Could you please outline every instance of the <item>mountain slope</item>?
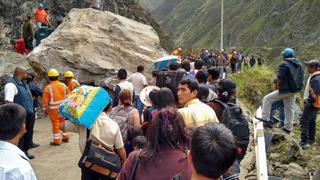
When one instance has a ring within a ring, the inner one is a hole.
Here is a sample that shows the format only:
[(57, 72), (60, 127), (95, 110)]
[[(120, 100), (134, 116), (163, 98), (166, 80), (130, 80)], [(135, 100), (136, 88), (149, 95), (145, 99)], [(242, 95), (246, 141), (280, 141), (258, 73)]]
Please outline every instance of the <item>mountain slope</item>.
[[(290, 46), (298, 50), (298, 55), (304, 55), (308, 54), (310, 58), (316, 57), (319, 53), (320, 36), (320, 12), (319, 10), (320, 4), (319, 0), (244, 0), (224, 0), (225, 21), (224, 26), (224, 43), (226, 48), (231, 47), (238, 47), (244, 49), (257, 49), (263, 53), (272, 54), (269, 58), (279, 55), (280, 50), (284, 47)], [(171, 33), (177, 44), (184, 47), (201, 48), (212, 48), (219, 49), (220, 45), (220, 12), (221, 0), (166, 0), (163, 4), (151, 12), (155, 17), (166, 30)]]

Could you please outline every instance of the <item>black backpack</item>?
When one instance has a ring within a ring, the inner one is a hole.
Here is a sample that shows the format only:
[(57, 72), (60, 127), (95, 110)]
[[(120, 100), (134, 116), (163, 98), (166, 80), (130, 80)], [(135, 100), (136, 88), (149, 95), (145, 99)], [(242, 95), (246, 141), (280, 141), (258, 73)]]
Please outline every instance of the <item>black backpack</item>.
[(291, 80), (287, 83), (289, 83), (289, 87), (292, 92), (299, 92), (303, 90), (304, 86), (304, 70), (300, 62), (298, 66), (299, 67), (295, 67), (290, 61), (288, 61), (289, 67), (290, 65), (290, 70), (289, 75)]
[(220, 119), (219, 118), (220, 123), (222, 123), (228, 128), (231, 130), (236, 139), (237, 148), (238, 152), (238, 158), (237, 158), (239, 162), (242, 160), (246, 152), (249, 142), (250, 131), (249, 130), (248, 122), (242, 111), (242, 109), (237, 105), (233, 103), (229, 103), (227, 104), (219, 100), (214, 100), (214, 102), (219, 103), (223, 108)]
[(185, 71), (181, 71), (177, 70), (179, 71), (161, 71), (156, 74), (156, 86), (161, 87), (159, 88), (165, 87), (169, 88), (174, 94), (177, 100), (177, 95), (179, 82), (180, 82), (185, 75)]

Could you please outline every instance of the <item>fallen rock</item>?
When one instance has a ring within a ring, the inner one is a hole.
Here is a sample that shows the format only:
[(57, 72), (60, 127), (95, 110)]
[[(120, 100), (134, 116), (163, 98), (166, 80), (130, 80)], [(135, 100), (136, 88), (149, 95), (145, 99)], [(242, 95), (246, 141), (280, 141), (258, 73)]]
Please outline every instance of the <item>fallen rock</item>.
[(25, 56), (21, 55), (11, 51), (0, 51), (0, 104), (3, 104), (4, 102), (4, 86), (8, 78), (13, 76), (14, 70), (17, 66), (21, 66), (25, 68), (28, 71), (32, 71), (31, 67), (29, 65), (27, 60)]
[(46, 77), (46, 72), (51, 68), (55, 68), (62, 73), (68, 70), (73, 71), (80, 82), (95, 82), (109, 77), (114, 75), (116, 70), (120, 68), (124, 68), (131, 72), (135, 71), (137, 65), (144, 65), (146, 69), (147, 74), (153, 60), (161, 57), (162, 49), (160, 48), (159, 39), (152, 27), (112, 13), (99, 11), (90, 8), (88, 9), (72, 9), (61, 25), (47, 38), (42, 41), (40, 45), (33, 50), (27, 57), (32, 68), (42, 77)]
[(288, 165), (286, 164), (281, 164), (280, 162), (276, 162), (272, 164), (273, 171), (270, 175), (277, 177), (283, 177), (283, 175), (288, 169)]
[(286, 179), (287, 178), (294, 180), (292, 179), (307, 179), (308, 177), (308, 173), (299, 165), (295, 163), (291, 163), (288, 165), (288, 169), (284, 174)]
[(283, 163), (287, 163), (291, 162), (295, 160), (302, 155), (303, 152), (297, 141), (292, 137), (291, 136), (281, 132), (274, 132), (273, 136), (269, 150), (269, 153), (276, 153), (280, 154), (280, 155), (276, 161)]
[[(11, 41), (21, 37), (22, 16), (27, 15), (31, 15), (38, 2), (41, 2), (38, 0), (19, 0), (15, 1), (5, 0), (0, 0), (0, 49), (6, 48), (10, 48)], [(165, 33), (160, 26), (154, 19), (150, 13), (141, 6), (137, 0), (101, 0), (102, 4), (102, 11), (109, 11), (145, 24), (151, 25), (155, 30), (159, 36), (161, 45), (164, 49), (169, 50), (173, 49), (175, 45), (171, 39), (169, 34)], [(73, 8), (88, 8), (93, 1), (94, 0), (40, 0), (45, 3), (45, 7), (50, 9), (50, 20), (53, 26), (56, 27), (58, 22), (62, 20), (69, 12)]]
[(281, 154), (279, 153), (271, 153), (269, 156), (270, 160), (276, 160), (280, 158), (281, 156)]

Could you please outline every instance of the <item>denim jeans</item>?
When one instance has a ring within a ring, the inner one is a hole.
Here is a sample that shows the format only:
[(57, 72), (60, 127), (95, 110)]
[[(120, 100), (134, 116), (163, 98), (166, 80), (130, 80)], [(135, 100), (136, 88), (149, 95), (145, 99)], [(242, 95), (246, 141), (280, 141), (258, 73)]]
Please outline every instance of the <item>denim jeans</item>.
[(137, 108), (139, 112), (140, 117), (141, 117), (144, 105), (143, 104), (141, 101), (139, 96), (137, 95), (135, 95), (134, 98), (133, 107)]
[(224, 79), (224, 68), (222, 67), (223, 68), (219, 68), (220, 74), (220, 78), (223, 79)]
[(270, 122), (271, 127), (274, 123), (274, 120), (273, 115), (275, 110), (279, 110), (279, 114), (280, 124), (282, 128), (284, 125), (285, 116), (284, 109), (284, 104), (282, 100), (278, 100), (280, 101), (273, 102), (271, 107)]
[(315, 141), (316, 127), (316, 120), (318, 111), (319, 110), (315, 108), (310, 106), (305, 105), (304, 108), (304, 110), (300, 120), (301, 130), (301, 142), (304, 143), (311, 143)]

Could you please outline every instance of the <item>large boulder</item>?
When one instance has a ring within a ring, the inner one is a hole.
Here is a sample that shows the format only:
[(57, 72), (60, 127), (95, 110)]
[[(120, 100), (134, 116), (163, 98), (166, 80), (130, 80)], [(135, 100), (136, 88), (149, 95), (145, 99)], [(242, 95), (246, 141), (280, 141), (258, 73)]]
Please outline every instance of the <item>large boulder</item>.
[(10, 77), (12, 77), (14, 70), (18, 65), (23, 67), (28, 71), (32, 71), (31, 67), (29, 65), (27, 60), (25, 56), (18, 54), (14, 52), (8, 51), (0, 51), (0, 104), (3, 104), (4, 102), (4, 86), (6, 82), (6, 80)]
[[(22, 15), (32, 15), (33, 10), (35, 9), (39, 0), (18, 0), (14, 1), (6, 0), (0, 0), (0, 49), (9, 48), (8, 46), (12, 40), (19, 38), (21, 35)], [(102, 4), (102, 10), (112, 12), (129, 18), (145, 24), (151, 25), (159, 35), (161, 44), (162, 47), (167, 50), (171, 50), (174, 48), (174, 44), (169, 35), (164, 32), (159, 25), (153, 18), (150, 13), (140, 6), (139, 2), (136, 0), (101, 0)], [(73, 8), (88, 8), (94, 0), (40, 0), (45, 3), (45, 7), (50, 9), (50, 14), (51, 22), (54, 27), (57, 25), (57, 22), (62, 20), (69, 12)]]
[(135, 71), (137, 65), (145, 65), (147, 73), (153, 60), (160, 57), (162, 53), (162, 49), (159, 43), (159, 39), (152, 27), (112, 13), (107, 11), (103, 12), (89, 8), (87, 9), (73, 9), (64, 20), (64, 21), (56, 30), (28, 55), (28, 60), (33, 69), (42, 77), (46, 77), (46, 72), (51, 68), (55, 68), (62, 73), (68, 70), (73, 71), (79, 81), (83, 83), (94, 82), (115, 75), (115, 69), (124, 68), (131, 72)]

